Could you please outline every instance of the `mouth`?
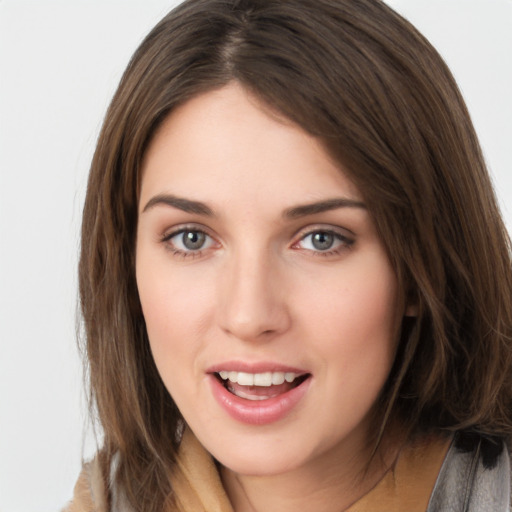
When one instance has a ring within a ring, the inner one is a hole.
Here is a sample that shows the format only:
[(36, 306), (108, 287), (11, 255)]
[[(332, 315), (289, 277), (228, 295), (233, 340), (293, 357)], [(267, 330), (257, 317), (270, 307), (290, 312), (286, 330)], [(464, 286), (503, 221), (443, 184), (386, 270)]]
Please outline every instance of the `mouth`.
[(264, 362), (250, 363), (239, 361), (231, 361), (222, 363), (211, 367), (206, 371), (213, 396), (221, 407), (235, 420), (244, 424), (261, 426), (284, 420), (305, 401), (313, 379), (312, 374), (304, 370), (272, 362)]
[(242, 399), (253, 401), (259, 401), (268, 400), (277, 397), (286, 393), (301, 385), (311, 375), (307, 373), (284, 372), (278, 371), (271, 372), (253, 373), (223, 370), (213, 373), (215, 377), (228, 392)]

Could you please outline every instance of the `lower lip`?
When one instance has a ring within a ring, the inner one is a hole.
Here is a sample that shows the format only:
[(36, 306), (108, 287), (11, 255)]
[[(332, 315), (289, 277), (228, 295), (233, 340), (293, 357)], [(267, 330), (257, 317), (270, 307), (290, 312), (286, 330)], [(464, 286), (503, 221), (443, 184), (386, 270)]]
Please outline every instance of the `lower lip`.
[(296, 387), (280, 395), (264, 400), (250, 400), (241, 398), (228, 391), (218, 379), (214, 375), (210, 375), (210, 382), (212, 387), (213, 395), (219, 403), (228, 413), (231, 417), (240, 422), (253, 425), (264, 425), (279, 421), (287, 416), (298, 404), (308, 390), (311, 378), (309, 377)]

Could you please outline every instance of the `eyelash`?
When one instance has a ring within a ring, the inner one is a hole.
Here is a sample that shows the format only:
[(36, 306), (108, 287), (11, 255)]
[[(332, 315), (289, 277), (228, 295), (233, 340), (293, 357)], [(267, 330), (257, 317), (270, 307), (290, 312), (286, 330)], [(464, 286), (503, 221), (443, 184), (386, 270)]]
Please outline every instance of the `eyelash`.
[[(355, 240), (333, 229), (326, 229), (319, 228), (315, 229), (310, 229), (306, 232), (300, 233), (298, 241), (292, 244), (291, 249), (304, 250), (310, 253), (314, 256), (328, 257), (338, 255), (342, 252), (351, 248), (354, 244)], [(191, 226), (185, 226), (164, 235), (160, 240), (170, 252), (176, 257), (184, 259), (189, 258), (195, 259), (202, 256), (203, 252), (207, 250), (216, 243), (214, 238), (203, 229)], [(190, 249), (186, 250), (180, 249), (173, 244), (172, 239), (186, 233), (204, 235), (206, 240), (210, 240), (209, 246), (205, 248), (202, 247), (197, 250)], [(329, 248), (325, 250), (316, 249), (304, 249), (298, 246), (308, 238), (318, 234), (332, 236), (334, 240), (333, 244), (338, 243), (334, 249)]]
[(301, 249), (308, 251), (314, 256), (326, 257), (339, 255), (342, 252), (351, 248), (355, 240), (333, 229), (318, 228), (316, 229), (310, 229), (306, 232), (301, 234), (299, 240), (291, 246), (292, 248), (300, 250), (299, 244), (304, 242), (308, 237), (312, 237), (319, 234), (333, 237), (333, 242), (334, 248), (328, 248), (324, 250), (318, 249)]
[(209, 248), (200, 248), (196, 251), (191, 249), (187, 250), (179, 249), (172, 243), (172, 239), (186, 233), (196, 233), (204, 236), (211, 240), (211, 245), (215, 244), (215, 241), (212, 236), (208, 234), (205, 230), (197, 227), (185, 226), (166, 234), (162, 237), (161, 242), (165, 245), (166, 249), (170, 251), (173, 256), (183, 259), (190, 258), (194, 259), (202, 256), (203, 252)]

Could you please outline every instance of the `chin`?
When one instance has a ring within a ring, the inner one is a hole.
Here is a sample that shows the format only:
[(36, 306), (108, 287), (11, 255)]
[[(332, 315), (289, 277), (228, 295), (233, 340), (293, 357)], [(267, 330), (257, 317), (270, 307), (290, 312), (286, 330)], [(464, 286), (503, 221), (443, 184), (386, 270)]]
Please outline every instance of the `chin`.
[(260, 454), (248, 454), (244, 457), (240, 457), (240, 453), (231, 457), (227, 456), (223, 457), (223, 460), (218, 460), (223, 467), (237, 474), (247, 476), (255, 476), (259, 477), (272, 476), (283, 474), (298, 468), (302, 464), (297, 460), (292, 460), (284, 454), (265, 456), (264, 457)]
[(238, 442), (234, 436), (230, 436), (225, 439), (219, 436), (212, 442), (202, 444), (223, 467), (237, 474), (252, 476), (269, 476), (281, 474), (296, 469), (305, 463), (309, 457), (303, 443), (293, 442), (288, 438), (287, 443), (280, 437), (275, 437), (267, 440), (263, 434), (253, 434), (241, 438)]

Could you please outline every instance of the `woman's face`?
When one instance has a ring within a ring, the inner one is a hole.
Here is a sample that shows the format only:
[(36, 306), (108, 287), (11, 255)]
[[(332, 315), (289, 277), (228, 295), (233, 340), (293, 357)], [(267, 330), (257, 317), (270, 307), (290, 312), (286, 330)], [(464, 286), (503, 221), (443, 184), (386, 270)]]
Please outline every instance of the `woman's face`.
[(295, 125), (277, 117), (236, 83), (193, 99), (173, 112), (157, 132), (144, 159), (137, 238), (136, 263), (137, 282), (153, 356), (163, 381), (189, 426), (209, 452), (225, 466), (240, 474), (265, 475), (281, 473), (328, 460), (360, 456), (367, 447), (370, 413), (389, 373), (396, 349), (396, 328), (402, 314), (397, 305), (397, 279), (359, 192), (314, 138)]

